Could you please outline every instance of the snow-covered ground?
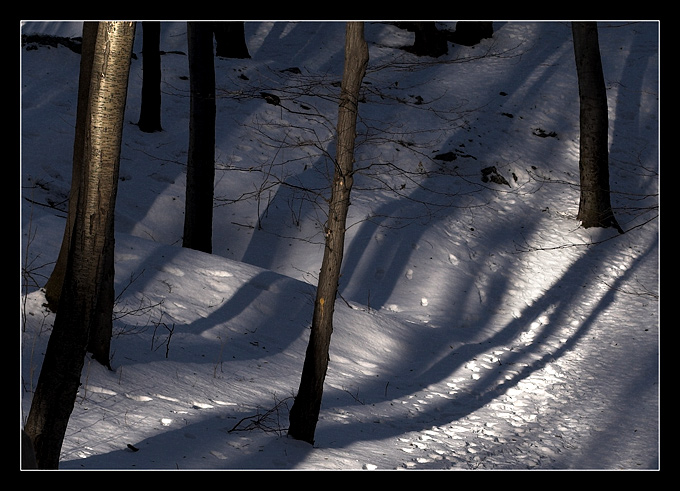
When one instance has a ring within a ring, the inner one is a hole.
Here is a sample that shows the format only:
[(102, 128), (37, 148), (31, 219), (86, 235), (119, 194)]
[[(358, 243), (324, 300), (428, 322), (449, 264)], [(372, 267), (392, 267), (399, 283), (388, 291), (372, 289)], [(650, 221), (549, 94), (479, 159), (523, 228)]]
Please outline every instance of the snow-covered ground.
[[(314, 446), (287, 438), (288, 412), (300, 380), (322, 250), (326, 190), (343, 59), (344, 24), (336, 22), (248, 22), (245, 30), (251, 60), (215, 59), (218, 102), (213, 255), (181, 248), (188, 135), (189, 88), (185, 22), (162, 24), (163, 132), (146, 135), (137, 129), (142, 81), (142, 26), (138, 24), (131, 72), (116, 213), (117, 304), (111, 372), (88, 358), (62, 450), (61, 469), (659, 469), (659, 58), (658, 22), (600, 23), (599, 35), (609, 102), (612, 203), (625, 235), (610, 229), (581, 229), (575, 217), (578, 209), (578, 90), (569, 22), (496, 22), (493, 37), (474, 47), (450, 46), (448, 55), (436, 59), (416, 57), (399, 48), (413, 43), (413, 34), (388, 23), (366, 22), (365, 30), (371, 53), (360, 116), (356, 167), (364, 169), (356, 179), (322, 408)], [(60, 248), (70, 181), (80, 56), (66, 47), (29, 44), (21, 47), (21, 424), (25, 423), (54, 316), (45, 309), (43, 290)], [(80, 37), (79, 23), (24, 23), (22, 32)], [(267, 104), (260, 92), (279, 95), (281, 106)]]

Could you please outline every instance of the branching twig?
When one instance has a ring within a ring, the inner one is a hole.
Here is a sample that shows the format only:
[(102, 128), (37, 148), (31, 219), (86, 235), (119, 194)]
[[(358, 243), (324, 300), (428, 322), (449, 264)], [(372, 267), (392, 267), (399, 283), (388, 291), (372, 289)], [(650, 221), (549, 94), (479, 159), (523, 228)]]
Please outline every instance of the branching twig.
[(275, 405), (263, 413), (259, 413), (255, 415), (242, 418), (227, 433), (238, 431), (251, 431), (255, 429), (260, 429), (266, 432), (274, 432), (281, 436), (288, 429), (281, 427), (280, 409), (285, 405), (286, 410), (289, 410), (287, 402), (295, 397), (291, 396), (279, 401), (274, 397), (275, 401)]
[[(169, 346), (171, 338), (174, 332), (175, 325), (173, 322), (172, 327), (168, 327), (166, 323), (158, 321), (155, 325), (154, 332), (152, 337), (151, 350), (154, 351), (154, 345), (156, 336), (156, 332), (159, 326), (163, 326), (168, 332), (168, 335), (165, 341), (166, 350), (165, 357), (168, 358), (169, 354)], [(160, 346), (160, 342), (159, 345), (155, 347), (156, 351)]]

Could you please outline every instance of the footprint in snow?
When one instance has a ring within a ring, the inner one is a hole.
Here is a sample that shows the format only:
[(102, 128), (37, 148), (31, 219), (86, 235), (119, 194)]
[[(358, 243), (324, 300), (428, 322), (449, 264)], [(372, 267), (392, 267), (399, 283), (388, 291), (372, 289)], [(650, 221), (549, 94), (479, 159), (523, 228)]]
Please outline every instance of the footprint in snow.
[(235, 276), (231, 272), (222, 270), (205, 270), (201, 272), (205, 275), (220, 278), (224, 278), (231, 277)]
[(157, 269), (162, 272), (168, 273), (174, 276), (180, 277), (184, 276), (184, 271), (176, 267), (169, 265), (164, 265)]
[(139, 395), (135, 395), (125, 394), (125, 397), (130, 398), (128, 399), (134, 400), (140, 402), (147, 402), (153, 400), (153, 398), (148, 396)]
[(180, 400), (172, 397), (164, 396), (160, 394), (154, 394), (157, 398), (165, 400), (172, 402), (177, 402), (177, 403), (181, 402)]
[(209, 401), (217, 405), (224, 406), (236, 406), (237, 404), (232, 402), (228, 402), (219, 400), (208, 399), (211, 400)]
[(192, 402), (192, 407), (196, 409), (210, 409), (215, 407), (209, 404), (197, 402)]
[(89, 386), (88, 385), (87, 390), (94, 393), (98, 393), (108, 395), (116, 395), (116, 392), (115, 392), (111, 390), (100, 387), (94, 386)]

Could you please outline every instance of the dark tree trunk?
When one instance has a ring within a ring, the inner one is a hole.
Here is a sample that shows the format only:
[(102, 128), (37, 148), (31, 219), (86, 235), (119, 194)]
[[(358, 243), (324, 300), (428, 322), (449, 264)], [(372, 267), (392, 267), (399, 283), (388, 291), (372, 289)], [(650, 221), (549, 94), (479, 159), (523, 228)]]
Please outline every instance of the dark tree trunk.
[(21, 469), (23, 470), (34, 469), (38, 468), (34, 450), (32, 442), (26, 431), (22, 429), (21, 434)]
[(59, 308), (48, 343), (25, 429), (34, 447), (39, 469), (58, 469), (61, 447), (78, 389), (91, 327), (95, 322), (100, 291), (106, 273), (103, 258), (114, 214), (124, 113), (135, 24), (131, 22), (99, 22), (92, 66), (85, 141), (83, 174)]
[(613, 214), (610, 201), (609, 167), (608, 158), (608, 110), (606, 90), (599, 48), (599, 42), (596, 22), (573, 22), (572, 28), (579, 89), (580, 109), (580, 149), (579, 160), (580, 182), (580, 197), (578, 217), (584, 227), (615, 227), (619, 232), (623, 233)]
[(349, 22), (346, 29), (345, 62), (338, 116), (337, 137), (337, 158), (331, 192), (324, 253), (319, 277), (309, 342), (306, 353), (299, 389), (289, 415), (290, 423), (288, 433), (291, 437), (313, 444), (315, 431), (319, 415), (325, 378), (329, 361), (330, 340), (333, 328), (333, 316), (343, 255), (346, 219), (353, 180), (354, 149), (356, 136), (356, 121), (358, 110), (359, 91), (368, 61), (368, 51), (363, 32), (363, 22)]
[(215, 102), (215, 79), (213, 45), (213, 27), (211, 22), (188, 22), (187, 26), (189, 51), (190, 95), (189, 147), (188, 154), (183, 246), (208, 253), (212, 253), (212, 223), (215, 167), (214, 162), (216, 106)]
[(245, 26), (244, 22), (216, 22), (214, 24), (214, 30), (216, 45), (216, 56), (227, 58), (244, 59), (250, 58), (245, 38)]
[(154, 21), (146, 21), (142, 22), (143, 34), (143, 75), (140, 117), (138, 122), (138, 126), (141, 131), (150, 133), (153, 132), (162, 131), (161, 120), (161, 66), (160, 43), (160, 22)]
[(412, 28), (415, 34), (415, 38), (414, 45), (408, 50), (419, 56), (423, 56), (438, 57), (448, 53), (448, 46), (445, 33), (437, 29), (435, 22), (413, 22)]
[(111, 370), (110, 359), (110, 351), (113, 323), (113, 311), (115, 300), (115, 275), (114, 254), (115, 250), (114, 227), (114, 222), (112, 218), (107, 225), (101, 259), (103, 269), (100, 282), (99, 291), (96, 302), (95, 316), (90, 327), (87, 350), (92, 354), (92, 358)]
[(483, 39), (492, 37), (493, 33), (493, 23), (489, 21), (457, 21), (455, 32), (449, 35), (449, 40), (453, 43), (468, 46), (473, 46), (479, 43)]

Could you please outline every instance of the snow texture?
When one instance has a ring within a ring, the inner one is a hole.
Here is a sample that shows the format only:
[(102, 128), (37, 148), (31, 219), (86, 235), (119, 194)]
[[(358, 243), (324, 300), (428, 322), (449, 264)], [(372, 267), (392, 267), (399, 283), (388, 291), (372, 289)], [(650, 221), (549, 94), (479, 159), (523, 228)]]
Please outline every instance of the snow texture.
[[(62, 449), (60, 469), (286, 469), (365, 470), (432, 469), (659, 469), (659, 90), (659, 22), (601, 22), (599, 30), (610, 116), (610, 165), (613, 208), (625, 235), (610, 229), (583, 229), (578, 222), (578, 92), (570, 22), (494, 22), (494, 36), (473, 47), (452, 46), (442, 58), (418, 58), (400, 48), (413, 44), (413, 34), (391, 23), (365, 22), (370, 58), (360, 110), (355, 182), (325, 390), (314, 446), (287, 437), (288, 412), (299, 384), (323, 248), (324, 194), (328, 188), (344, 48), (344, 22), (247, 22), (245, 32), (251, 59), (216, 59), (217, 103), (215, 206), (213, 255), (181, 248), (189, 109), (185, 22), (162, 24), (162, 132), (147, 134), (138, 130), (142, 75), (142, 24), (138, 24), (131, 71), (116, 212), (116, 302), (111, 372), (88, 357)], [(44, 306), (44, 285), (60, 249), (70, 182), (80, 56), (66, 46), (29, 43), (21, 48), (21, 423), (25, 424), (54, 317)], [(25, 22), (21, 32), (79, 37), (80, 23)], [(268, 104), (261, 92), (279, 96), (279, 105)], [(455, 23), (439, 23), (441, 29), (455, 29)]]

